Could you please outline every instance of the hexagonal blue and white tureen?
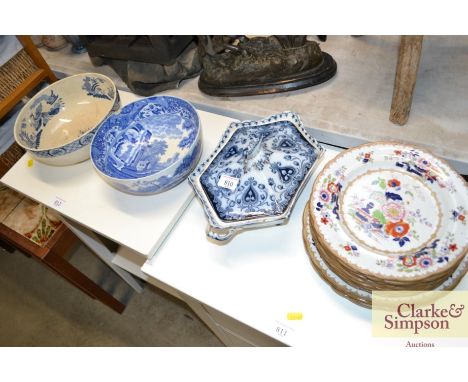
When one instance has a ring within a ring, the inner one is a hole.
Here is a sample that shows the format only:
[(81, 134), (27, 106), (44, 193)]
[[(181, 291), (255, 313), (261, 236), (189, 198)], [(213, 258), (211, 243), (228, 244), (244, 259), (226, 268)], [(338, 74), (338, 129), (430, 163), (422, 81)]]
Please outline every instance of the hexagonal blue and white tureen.
[(324, 149), (306, 130), (297, 114), (288, 111), (257, 121), (233, 122), (224, 133), (219, 144), (212, 154), (190, 175), (189, 180), (202, 203), (209, 222), (207, 236), (217, 241), (228, 241), (238, 232), (248, 229), (284, 224), (288, 220), (295, 203), (313, 170), (322, 156)]
[(73, 164), (89, 159), (89, 145), (100, 124), (112, 111), (116, 111), (120, 106), (119, 94), (112, 80), (103, 75), (95, 73), (84, 73), (65, 78), (52, 84), (38, 92), (23, 108), (18, 115), (14, 128), (14, 134), (17, 143), (26, 150), (36, 159), (47, 164), (60, 166)]
[(102, 178), (115, 188), (124, 192), (135, 194), (151, 194), (163, 192), (177, 185), (186, 179), (199, 160), (202, 151), (200, 119), (196, 110), (188, 101), (172, 96), (155, 96), (136, 101), (123, 107), (119, 113), (111, 115), (102, 123), (91, 144), (91, 157), (93, 165)]

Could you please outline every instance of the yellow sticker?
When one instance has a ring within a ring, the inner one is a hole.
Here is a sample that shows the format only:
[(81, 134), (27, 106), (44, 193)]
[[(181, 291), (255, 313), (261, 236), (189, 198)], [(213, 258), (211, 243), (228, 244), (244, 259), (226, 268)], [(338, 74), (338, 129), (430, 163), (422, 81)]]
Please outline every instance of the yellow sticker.
[(290, 312), (288, 313), (287, 314), (287, 319), (290, 320), (302, 320), (303, 316), (302, 312)]
[(27, 163), (28, 168), (29, 167), (32, 167), (33, 165), (33, 159), (29, 159)]

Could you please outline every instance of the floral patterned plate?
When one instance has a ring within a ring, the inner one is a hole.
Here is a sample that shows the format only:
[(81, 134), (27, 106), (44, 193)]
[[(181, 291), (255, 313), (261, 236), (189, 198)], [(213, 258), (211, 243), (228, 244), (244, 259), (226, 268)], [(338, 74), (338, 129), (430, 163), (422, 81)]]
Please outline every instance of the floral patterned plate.
[(447, 270), (458, 262), (466, 254), (468, 247), (468, 234), (466, 218), (468, 203), (468, 190), (465, 181), (444, 162), (424, 150), (401, 144), (384, 142), (364, 145), (345, 151), (329, 162), (316, 179), (310, 199), (311, 203), (312, 224), (330, 253), (359, 273), (390, 280), (427, 280)]
[(291, 112), (284, 112), (259, 121), (247, 121), (231, 124), (223, 136), (218, 146), (209, 158), (199, 166), (189, 179), (202, 203), (210, 223), (207, 236), (219, 241), (228, 240), (240, 229), (282, 224), (286, 221), (297, 198), (323, 152), (323, 148), (308, 134), (297, 115)]
[[(353, 287), (330, 269), (323, 259), (315, 244), (310, 226), (310, 216), (308, 206), (306, 206), (303, 216), (303, 237), (306, 250), (314, 267), (322, 278), (328, 284), (339, 294), (353, 302), (368, 308), (372, 308), (372, 293), (359, 288)], [(465, 257), (452, 274), (440, 285), (435, 290), (445, 291), (454, 289), (465, 275), (468, 269), (468, 257)]]

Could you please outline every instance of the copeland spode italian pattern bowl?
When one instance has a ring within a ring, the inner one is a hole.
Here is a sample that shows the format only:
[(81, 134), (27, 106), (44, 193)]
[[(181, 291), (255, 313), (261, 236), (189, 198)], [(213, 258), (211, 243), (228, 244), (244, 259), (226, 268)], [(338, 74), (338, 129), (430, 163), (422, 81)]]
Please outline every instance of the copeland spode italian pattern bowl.
[(231, 124), (224, 134), (218, 146), (209, 158), (199, 166), (189, 179), (202, 203), (209, 220), (210, 226), (207, 233), (209, 237), (219, 241), (229, 240), (236, 232), (242, 229), (281, 224), (287, 220), (295, 202), (318, 160), (322, 156), (323, 148), (308, 134), (297, 115), (291, 112), (284, 112), (259, 121), (247, 121)]
[[(310, 225), (310, 216), (308, 204), (304, 210), (303, 219), (303, 238), (305, 247), (312, 264), (319, 275), (326, 283), (330, 285), (335, 292), (344, 297), (357, 304), (368, 308), (372, 308), (372, 293), (361, 288), (354, 287), (334, 272), (330, 268), (323, 259), (321, 254), (318, 249), (314, 240)], [(466, 255), (450, 276), (445, 279), (435, 290), (446, 291), (454, 289), (467, 273), (468, 267), (468, 258)], [(424, 297), (424, 293), (420, 293), (415, 294), (415, 298), (420, 298)]]
[(102, 124), (93, 139), (91, 146), (91, 159), (96, 170), (110, 185), (124, 192), (135, 194), (153, 194), (166, 191), (186, 179), (197, 163), (201, 154), (202, 148), (200, 119), (196, 110), (190, 103), (180, 98), (169, 96), (155, 96), (136, 101), (123, 107), (119, 113), (110, 115)]
[(83, 161), (89, 158), (89, 145), (98, 127), (108, 114), (120, 107), (119, 95), (114, 83), (108, 77), (94, 73), (84, 73), (65, 78), (52, 84), (38, 92), (21, 110), (16, 120), (14, 131), (16, 142), (38, 160), (51, 165), (69, 165)]
[(326, 247), (327, 253), (334, 255), (337, 260), (354, 271), (377, 279), (402, 281), (427, 280), (434, 278), (456, 265), (466, 255), (468, 243), (468, 231), (465, 217), (468, 204), (468, 192), (466, 182), (444, 162), (424, 150), (403, 144), (382, 142), (364, 145), (343, 152), (327, 164), (315, 181), (310, 200), (312, 224), (321, 241)]

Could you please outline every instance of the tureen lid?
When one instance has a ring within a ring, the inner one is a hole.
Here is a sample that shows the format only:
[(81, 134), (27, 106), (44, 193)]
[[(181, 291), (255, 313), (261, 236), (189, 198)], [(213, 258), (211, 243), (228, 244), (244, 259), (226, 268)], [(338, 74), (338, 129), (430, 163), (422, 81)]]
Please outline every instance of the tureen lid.
[[(212, 227), (220, 229), (242, 228), (275, 223), (279, 224), (288, 218), (295, 201), (323, 149), (304, 129), (298, 116), (291, 112), (284, 112), (260, 121), (247, 121), (231, 124), (214, 153), (192, 175), (190, 180), (202, 202)], [(219, 240), (219, 235), (208, 235)]]

